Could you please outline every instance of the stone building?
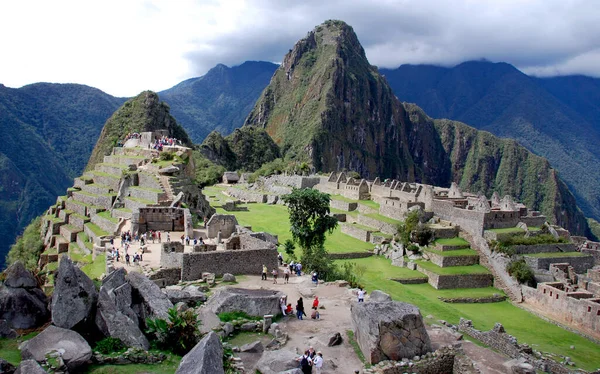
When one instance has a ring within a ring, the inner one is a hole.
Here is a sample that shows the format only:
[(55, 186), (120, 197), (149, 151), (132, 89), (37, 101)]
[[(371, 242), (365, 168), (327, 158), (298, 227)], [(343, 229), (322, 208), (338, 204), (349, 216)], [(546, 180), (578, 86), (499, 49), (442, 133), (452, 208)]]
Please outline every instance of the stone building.
[(222, 180), (224, 184), (235, 184), (239, 182), (240, 178), (237, 172), (227, 171), (223, 174)]

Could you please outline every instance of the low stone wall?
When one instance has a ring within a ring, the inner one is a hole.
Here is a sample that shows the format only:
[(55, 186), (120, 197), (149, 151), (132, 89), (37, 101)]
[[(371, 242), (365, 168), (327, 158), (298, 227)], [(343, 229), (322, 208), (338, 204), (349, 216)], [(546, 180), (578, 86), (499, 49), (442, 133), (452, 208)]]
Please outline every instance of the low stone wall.
[(505, 301), (508, 297), (501, 295), (496, 295), (483, 297), (475, 298), (466, 297), (450, 298), (438, 297), (439, 300), (446, 303), (465, 303), (469, 304), (474, 303), (493, 303)]
[(68, 225), (62, 225), (60, 229), (60, 235), (64, 237), (67, 241), (72, 242), (76, 241), (76, 239), (77, 233), (82, 231), (82, 229)]
[(140, 187), (158, 189), (162, 189), (162, 187), (158, 179), (152, 175), (144, 172), (139, 172), (138, 175), (138, 182)]
[(160, 265), (164, 268), (182, 268), (182, 258), (184, 250), (184, 245), (178, 241), (172, 242), (165, 242), (161, 243)]
[(82, 202), (89, 205), (94, 205), (103, 207), (106, 209), (110, 209), (117, 195), (92, 195), (78, 191), (74, 191), (73, 194), (73, 198), (78, 201)]
[(357, 209), (358, 204), (354, 202), (349, 202), (338, 200), (332, 200), (334, 199), (330, 200), (330, 207), (336, 209), (344, 211), (353, 211)]
[(549, 244), (527, 245), (516, 245), (512, 247), (516, 254), (529, 254), (542, 253), (565, 252), (572, 252), (576, 251), (576, 246), (571, 243), (556, 243), (554, 244)]
[(373, 253), (364, 251), (365, 252), (360, 252), (338, 253), (329, 253), (328, 256), (329, 258), (334, 260), (345, 259), (353, 259), (364, 258), (373, 256)]
[(505, 332), (503, 326), (497, 322), (493, 329), (488, 331), (481, 331), (473, 328), (471, 321), (461, 318), (458, 325), (458, 331), (464, 333), (465, 333), (478, 340), (490, 347), (506, 355), (513, 358), (519, 357), (522, 349), (517, 342), (516, 338), (513, 337)]
[(588, 249), (582, 248), (581, 251), (581, 253), (583, 253), (591, 255), (594, 259), (595, 266), (596, 265), (600, 265), (600, 251), (592, 249)]
[(265, 184), (275, 184), (292, 187), (300, 189), (305, 188), (312, 188), (320, 182), (320, 177), (311, 177), (295, 175), (274, 175), (265, 179)]
[(91, 222), (95, 224), (105, 231), (111, 234), (114, 234), (117, 228), (117, 224), (113, 222), (108, 219), (98, 215), (93, 215), (91, 219)]
[[(341, 232), (348, 235), (365, 242), (370, 242), (370, 239), (371, 231), (366, 230), (356, 226), (352, 224), (347, 223), (345, 224), (341, 224)], [(375, 231), (377, 230), (372, 230)]]
[(363, 371), (364, 374), (403, 374), (407, 373), (416, 374), (439, 374), (446, 373), (450, 374), (454, 373), (455, 352), (449, 350), (446, 352), (436, 351), (435, 356), (433, 355), (420, 359), (416, 362), (413, 358), (400, 361), (383, 361), (377, 365)]
[(491, 241), (495, 240), (496, 241), (505, 241), (515, 236), (524, 236), (525, 232), (523, 231), (519, 231), (504, 233), (500, 233), (488, 230), (485, 230), (483, 236), (486, 240)]
[(149, 201), (151, 201), (156, 205), (161, 198), (166, 198), (166, 194), (163, 192), (158, 192), (158, 190), (149, 189), (141, 188), (135, 188), (138, 186), (134, 186), (127, 189), (129, 190), (126, 192), (132, 197)]
[(594, 266), (594, 260), (592, 256), (570, 257), (551, 257), (545, 258), (524, 256), (525, 261), (532, 269), (537, 270), (549, 270), (550, 264), (559, 263), (568, 263), (574, 268), (575, 272), (580, 273), (585, 273), (586, 271)]
[(259, 193), (241, 189), (232, 187), (227, 190), (228, 195), (235, 198), (249, 202), (262, 203), (267, 203), (267, 195), (263, 193)]
[[(397, 228), (395, 225), (378, 220), (374, 218), (369, 217), (359, 213), (357, 220), (359, 224), (375, 228), (375, 231), (379, 231), (389, 235), (393, 235), (397, 233)], [(360, 212), (360, 207), (359, 210)]]
[(69, 224), (70, 224), (76, 227), (83, 228), (84, 224), (90, 221), (90, 218), (86, 216), (82, 216), (77, 214), (70, 214), (68, 220)]
[(213, 273), (218, 276), (228, 273), (234, 274), (251, 274), (258, 275), (262, 273), (262, 266), (266, 265), (268, 269), (273, 269), (278, 267), (278, 253), (276, 248), (268, 249), (243, 250), (223, 251), (219, 251), (192, 253), (183, 253), (181, 279), (183, 281), (189, 281), (201, 279), (202, 273), (206, 272)]
[(394, 278), (390, 279), (390, 280), (403, 284), (423, 284), (428, 282), (428, 278), (427, 277), (423, 277), (421, 278)]
[(86, 209), (86, 205), (71, 199), (69, 199), (65, 201), (65, 209), (74, 211), (74, 212), (79, 214), (82, 215), (86, 215), (87, 213)]
[(164, 287), (177, 284), (181, 279), (181, 267), (177, 268), (160, 268), (149, 275), (149, 279), (151, 280), (160, 287)]
[(458, 228), (455, 226), (449, 226), (447, 227), (432, 227), (431, 229), (434, 233), (434, 238), (439, 239), (448, 239), (456, 237), (458, 234)]
[(456, 275), (440, 275), (425, 269), (418, 265), (417, 266), (417, 270), (428, 276), (428, 281), (431, 286), (437, 289), (475, 288), (493, 287), (493, 274), (478, 274)]
[(376, 209), (374, 209), (366, 205), (360, 204), (358, 204), (357, 209), (361, 214), (376, 214), (380, 212)]
[(428, 251), (427, 254), (431, 262), (441, 267), (464, 266), (468, 266), (480, 263), (479, 262), (479, 255), (461, 256), (445, 256), (437, 254), (433, 252)]
[(117, 191), (119, 187), (120, 182), (120, 178), (116, 176), (97, 175), (93, 174), (89, 174), (89, 176), (93, 177), (94, 183), (105, 185), (110, 187), (114, 190)]

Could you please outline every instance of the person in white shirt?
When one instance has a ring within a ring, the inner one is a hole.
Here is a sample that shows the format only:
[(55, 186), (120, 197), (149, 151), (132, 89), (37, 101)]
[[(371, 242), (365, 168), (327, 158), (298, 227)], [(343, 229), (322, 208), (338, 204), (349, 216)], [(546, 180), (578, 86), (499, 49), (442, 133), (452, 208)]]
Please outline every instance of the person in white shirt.
[(364, 302), (365, 291), (361, 288), (359, 288), (358, 295), (358, 302)]
[(321, 374), (321, 372), (324, 360), (323, 361), (322, 353), (319, 351), (313, 359), (313, 362), (312, 360), (314, 370), (313, 373), (317, 374)]

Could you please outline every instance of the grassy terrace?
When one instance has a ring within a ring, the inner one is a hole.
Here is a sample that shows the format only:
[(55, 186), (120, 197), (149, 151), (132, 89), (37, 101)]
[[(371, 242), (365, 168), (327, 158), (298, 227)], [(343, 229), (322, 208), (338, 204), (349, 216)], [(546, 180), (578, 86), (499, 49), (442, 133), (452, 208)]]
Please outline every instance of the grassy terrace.
[(146, 199), (130, 197), (126, 197), (126, 200), (130, 200), (136, 202), (147, 205), (152, 205), (156, 203), (154, 202)]
[(110, 212), (106, 211), (102, 211), (102, 212), (97, 213), (97, 215), (115, 224), (118, 224), (119, 220), (116, 218), (112, 217)]
[(481, 265), (459, 266), (446, 267), (442, 268), (428, 261), (417, 260), (416, 263), (424, 269), (440, 275), (460, 275), (483, 274), (490, 274), (489, 270)]
[(489, 231), (497, 233), (523, 233), (526, 231), (522, 229), (517, 227), (510, 227), (512, 228), (507, 228), (489, 229), (485, 231)]
[(464, 245), (465, 247), (469, 247), (470, 245), (465, 239), (458, 237), (453, 237), (455, 238), (442, 239), (438, 239), (434, 241), (434, 244), (444, 245), (453, 246), (460, 246)]
[(90, 239), (88, 235), (84, 232), (83, 231), (77, 234), (78, 239), (79, 239), (84, 242), (84, 246), (85, 245), (87, 249), (91, 250), (93, 249), (93, 245), (90, 241)]
[(114, 209), (114, 210), (123, 212), (132, 213), (132, 210), (128, 208), (116, 208), (118, 209)]
[(106, 255), (97, 255), (95, 259), (91, 262), (81, 268), (83, 272), (87, 275), (92, 279), (99, 279), (106, 270)]
[(377, 213), (372, 213), (370, 214), (366, 214), (365, 216), (375, 219), (379, 221), (387, 223), (393, 225), (397, 225), (401, 223), (401, 221), (396, 220), (382, 215)]
[(70, 216), (78, 218), (84, 221), (88, 221), (91, 219), (88, 217), (83, 215), (77, 214), (79, 213), (72, 212), (70, 215)]
[(429, 252), (442, 256), (454, 257), (467, 256), (473, 256), (478, 255), (478, 252), (474, 250), (470, 249), (462, 249), (450, 251), (440, 251), (433, 249), (426, 249), (427, 252)]
[(97, 236), (106, 236), (110, 234), (108, 233), (95, 224), (91, 222), (89, 222), (84, 225), (87, 227)]
[(352, 226), (366, 231), (375, 232), (377, 231), (377, 229), (367, 226), (359, 224), (360, 223), (349, 223), (348, 225)]
[(64, 222), (58, 217), (56, 217), (52, 215), (45, 215), (43, 219), (45, 221), (49, 220), (50, 221), (54, 223), (60, 223)]
[(110, 174), (108, 173), (95, 170), (88, 172), (90, 173), (97, 176), (107, 177), (115, 179), (120, 179), (120, 176), (114, 174)]
[(549, 252), (547, 253), (540, 253), (528, 254), (524, 254), (525, 257), (544, 258), (551, 258), (572, 257), (580, 257), (589, 256), (591, 255), (579, 252)]
[(358, 211), (345, 211), (333, 208), (330, 208), (330, 212), (332, 213), (341, 214), (345, 214), (349, 216), (356, 217), (354, 218), (358, 217), (359, 213)]
[(157, 193), (162, 193), (164, 192), (160, 189), (150, 188), (136, 186), (132, 186), (128, 188), (132, 189), (145, 191), (149, 191)]
[(379, 210), (380, 206), (381, 205), (372, 200), (358, 200), (360, 201), (356, 201), (361, 205), (363, 205), (371, 208), (377, 210)]
[(100, 163), (96, 165), (98, 165), (112, 167), (120, 168), (121, 169), (126, 170), (128, 169), (128, 165), (121, 164), (109, 163)]
[(82, 230), (80, 228), (70, 224), (68, 224), (61, 227), (65, 227), (68, 230), (72, 232), (73, 231), (78, 231)]

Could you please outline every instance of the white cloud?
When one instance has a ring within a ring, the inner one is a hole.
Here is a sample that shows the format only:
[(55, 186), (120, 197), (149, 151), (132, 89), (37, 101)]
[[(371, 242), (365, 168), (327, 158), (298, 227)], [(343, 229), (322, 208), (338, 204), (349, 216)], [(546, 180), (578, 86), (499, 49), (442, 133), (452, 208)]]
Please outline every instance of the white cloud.
[(249, 60), (279, 61), (298, 39), (326, 19), (342, 19), (354, 27), (372, 64), (393, 68), (404, 63), (426, 63), (452, 65), (466, 60), (483, 58), (511, 63), (527, 72), (545, 75), (581, 73), (600, 77), (600, 9), (593, 1), (575, 0), (459, 0), (451, 1), (416, 0), (386, 1), (350, 0), (224, 0), (202, 1), (131, 0), (127, 1), (108, 0), (97, 2), (69, 0), (45, 1), (4, 1), (0, 5), (0, 52), (0, 82), (12, 87), (40, 81), (81, 83), (97, 87), (113, 95), (131, 96), (144, 89), (163, 90), (184, 79), (201, 75), (218, 63), (233, 65)]

